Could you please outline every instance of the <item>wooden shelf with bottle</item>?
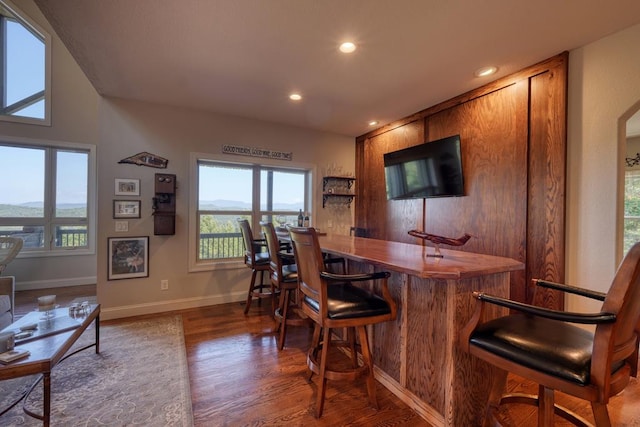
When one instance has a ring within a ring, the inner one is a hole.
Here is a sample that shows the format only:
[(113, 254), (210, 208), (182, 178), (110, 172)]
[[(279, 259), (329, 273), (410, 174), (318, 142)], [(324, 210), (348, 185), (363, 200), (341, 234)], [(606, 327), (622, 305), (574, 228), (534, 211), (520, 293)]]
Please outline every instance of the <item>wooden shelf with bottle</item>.
[(341, 202), (349, 207), (351, 204), (355, 196), (351, 191), (356, 179), (355, 177), (335, 176), (325, 176), (323, 179), (323, 191), (322, 195), (323, 199), (323, 208), (324, 208), (328, 200), (333, 199)]

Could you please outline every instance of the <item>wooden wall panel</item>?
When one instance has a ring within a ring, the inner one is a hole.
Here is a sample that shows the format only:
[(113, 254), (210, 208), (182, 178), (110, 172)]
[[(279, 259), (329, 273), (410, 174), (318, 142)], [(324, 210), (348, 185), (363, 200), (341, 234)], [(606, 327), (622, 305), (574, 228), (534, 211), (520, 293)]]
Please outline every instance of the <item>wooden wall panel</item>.
[(396, 234), (396, 229), (404, 230), (407, 224), (415, 223), (420, 220), (422, 209), (422, 200), (410, 201), (404, 204), (387, 203), (384, 176), (383, 153), (397, 150), (422, 143), (424, 139), (424, 122), (419, 120), (366, 140), (358, 144), (357, 153), (362, 157), (362, 168), (357, 171), (358, 180), (356, 202), (356, 223), (358, 227), (366, 228), (370, 237), (381, 239), (399, 241), (410, 241), (406, 239), (400, 240)]
[[(541, 277), (564, 282), (564, 235), (566, 139), (567, 53), (563, 53), (526, 69), (395, 122), (356, 139), (356, 173), (358, 178), (355, 223), (370, 230), (370, 237), (405, 242), (416, 242), (406, 231), (415, 228), (452, 237), (467, 232), (475, 236), (460, 250), (510, 257), (527, 263), (526, 271), (512, 275), (511, 297), (521, 301), (532, 301), (532, 295), (528, 285), (530, 277)], [(392, 151), (454, 134), (461, 134), (467, 196), (458, 198), (405, 201), (387, 201), (384, 186), (383, 154)], [(561, 296), (544, 294), (544, 306), (555, 308), (564, 308)]]
[[(462, 156), (465, 184), (465, 197), (426, 199), (425, 222), (420, 228), (434, 234), (456, 237), (469, 232), (473, 237), (459, 250), (509, 257), (524, 263), (527, 220), (526, 202), (527, 186), (527, 134), (528, 98), (527, 83), (515, 84), (428, 117), (426, 121), (430, 141), (459, 133), (461, 137)], [(517, 272), (512, 275), (512, 294), (522, 299), (524, 295), (520, 290), (524, 290), (524, 272)]]
[[(566, 66), (557, 67), (530, 79), (531, 101), (530, 123), (531, 135), (529, 145), (529, 189), (527, 202), (529, 223), (528, 231), (527, 260), (526, 300), (533, 301), (534, 291), (531, 281), (532, 277), (555, 281), (564, 282), (565, 225), (566, 143), (566, 121), (558, 119), (566, 116), (566, 96), (567, 70)], [(563, 307), (563, 295), (557, 291), (541, 290), (536, 297), (536, 303), (550, 307)]]

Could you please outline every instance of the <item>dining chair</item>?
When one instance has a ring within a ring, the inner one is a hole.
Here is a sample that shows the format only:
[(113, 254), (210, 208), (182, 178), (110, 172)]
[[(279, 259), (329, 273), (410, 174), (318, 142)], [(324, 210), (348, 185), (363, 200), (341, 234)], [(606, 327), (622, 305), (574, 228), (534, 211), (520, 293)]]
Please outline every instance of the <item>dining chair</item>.
[[(315, 374), (319, 375), (316, 398), (315, 415), (319, 419), (323, 411), (327, 380), (353, 380), (365, 375), (370, 406), (378, 408), (372, 356), (366, 326), (395, 319), (397, 309), (388, 289), (387, 280), (390, 274), (382, 271), (369, 274), (344, 275), (327, 272), (316, 232), (313, 228), (290, 228), (290, 234), (297, 266), (302, 310), (315, 323), (311, 346), (307, 354), (307, 364), (311, 372), (310, 378)], [(331, 346), (349, 347), (351, 360), (351, 368), (330, 364), (328, 358)], [(375, 281), (380, 284), (382, 297), (352, 283), (365, 281)], [(340, 339), (333, 336), (332, 330), (345, 327), (348, 333)], [(363, 363), (360, 365), (356, 349), (360, 349)], [(359, 344), (355, 343), (357, 333)]]
[[(484, 426), (494, 425), (499, 404), (524, 403), (538, 406), (538, 426), (553, 426), (555, 414), (579, 426), (591, 426), (587, 420), (554, 403), (554, 390), (559, 391), (590, 402), (596, 427), (611, 425), (607, 407), (609, 398), (621, 392), (633, 377), (637, 376), (640, 329), (640, 243), (636, 243), (622, 261), (606, 294), (582, 288), (536, 279), (532, 280), (537, 288), (548, 288), (603, 302), (600, 311), (593, 313), (576, 313), (547, 309), (481, 293), (474, 293), (476, 308), (474, 315), (461, 333), (460, 344), (469, 353), (498, 368), (500, 373), (494, 380), (485, 415)], [(538, 395), (504, 394), (508, 371), (538, 383)], [(489, 304), (509, 308), (513, 314), (482, 322), (483, 310), (489, 310)], [(592, 325), (593, 332), (577, 325)]]
[[(248, 314), (253, 299), (257, 298), (259, 303), (263, 298), (271, 298), (273, 309), (271, 312), (273, 316), (275, 310), (276, 298), (280, 292), (275, 289), (274, 283), (264, 283), (264, 273), (270, 271), (270, 259), (269, 252), (262, 249), (266, 249), (265, 239), (254, 239), (249, 221), (245, 219), (238, 219), (238, 223), (242, 234), (245, 251), (244, 262), (252, 271), (251, 279), (245, 307), (244, 314)], [(258, 271), (260, 274), (260, 282), (256, 285), (256, 280)]]
[(0, 275), (6, 267), (17, 255), (23, 247), (23, 240), (19, 238), (14, 237), (0, 236)]

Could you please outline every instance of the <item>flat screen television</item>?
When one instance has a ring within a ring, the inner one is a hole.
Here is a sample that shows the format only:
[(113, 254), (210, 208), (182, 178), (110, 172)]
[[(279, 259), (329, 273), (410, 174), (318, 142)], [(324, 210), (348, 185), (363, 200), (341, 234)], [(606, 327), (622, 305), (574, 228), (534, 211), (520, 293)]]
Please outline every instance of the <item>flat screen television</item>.
[(456, 197), (464, 195), (464, 185), (461, 152), (461, 143), (459, 135), (453, 136), (384, 154), (384, 164), (387, 200), (393, 200), (419, 198)]

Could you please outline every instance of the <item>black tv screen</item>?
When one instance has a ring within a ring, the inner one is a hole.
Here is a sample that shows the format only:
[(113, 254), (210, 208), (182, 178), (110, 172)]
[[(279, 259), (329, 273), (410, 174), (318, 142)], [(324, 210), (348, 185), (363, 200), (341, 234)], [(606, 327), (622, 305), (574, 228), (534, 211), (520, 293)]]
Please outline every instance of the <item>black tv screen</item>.
[(464, 196), (464, 186), (461, 153), (461, 143), (459, 134), (450, 137), (422, 144), (397, 151), (384, 154), (384, 162), (387, 200), (421, 198), (446, 197)]

